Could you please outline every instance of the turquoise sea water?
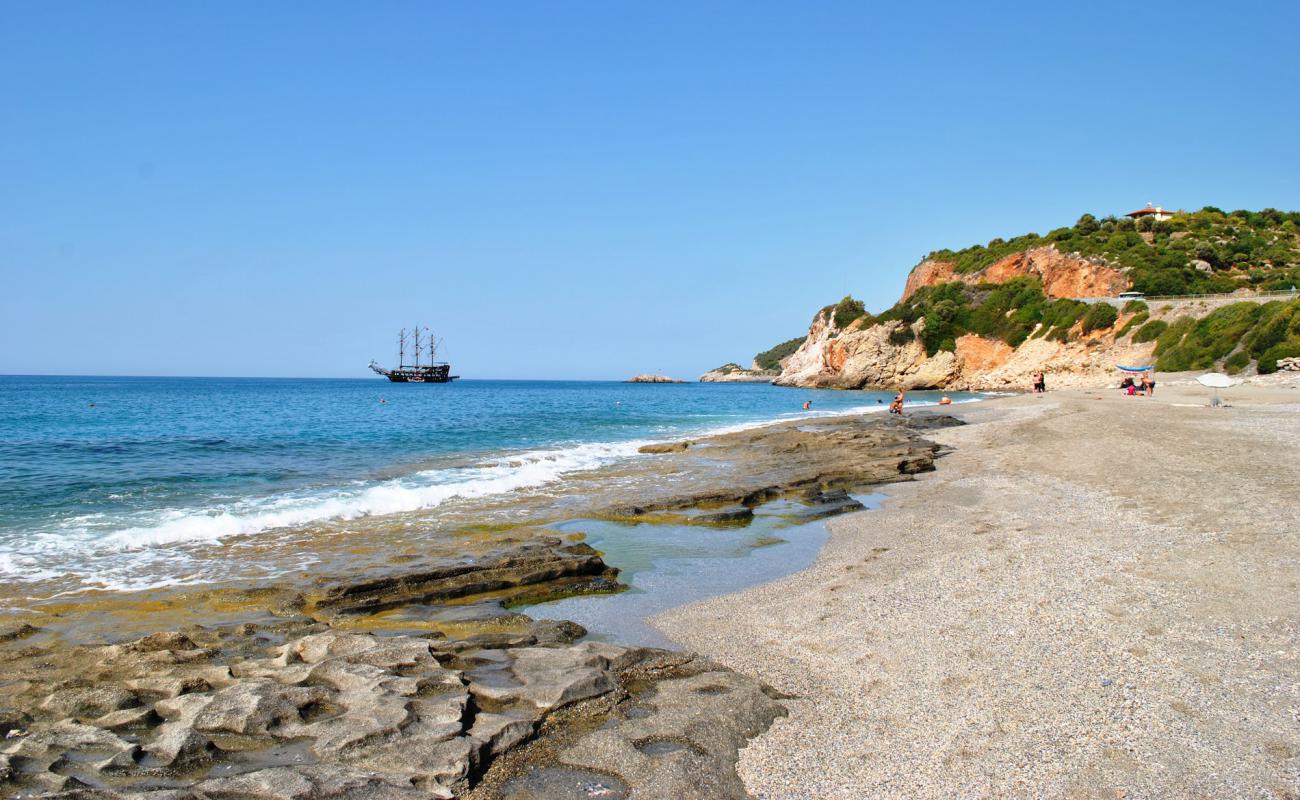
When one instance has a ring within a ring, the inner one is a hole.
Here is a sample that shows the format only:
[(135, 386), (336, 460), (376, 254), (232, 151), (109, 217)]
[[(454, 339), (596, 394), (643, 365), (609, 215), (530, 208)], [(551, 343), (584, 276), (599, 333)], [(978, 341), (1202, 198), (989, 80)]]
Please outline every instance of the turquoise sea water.
[[(241, 536), (328, 520), (434, 509), (447, 499), (491, 496), (564, 480), (567, 474), (633, 457), (640, 444), (766, 421), (879, 408), (884, 393), (798, 390), (751, 384), (644, 385), (603, 382), (461, 381), (446, 385), (393, 384), (377, 379), (318, 380), (0, 376), (0, 575), (7, 581), (35, 580), (74, 571), (87, 555), (151, 553), (196, 542), (222, 543)], [(938, 394), (917, 393), (909, 397), (917, 403), (934, 403)], [(805, 399), (814, 403), (811, 413), (800, 410)]]

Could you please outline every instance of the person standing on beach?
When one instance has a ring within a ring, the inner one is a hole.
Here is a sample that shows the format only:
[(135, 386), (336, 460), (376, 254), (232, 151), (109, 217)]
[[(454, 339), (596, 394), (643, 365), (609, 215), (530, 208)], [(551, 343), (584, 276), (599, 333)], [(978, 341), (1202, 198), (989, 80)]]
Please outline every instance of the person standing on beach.
[(901, 415), (903, 414), (903, 407), (905, 396), (904, 390), (900, 389), (896, 396), (889, 406), (889, 413)]
[(805, 400), (802, 407), (804, 411), (810, 410), (811, 406), (811, 400)]
[(1045, 393), (1045, 374), (1041, 371), (1040, 371), (1033, 374), (1032, 378), (1033, 382), (1033, 394), (1040, 394)]

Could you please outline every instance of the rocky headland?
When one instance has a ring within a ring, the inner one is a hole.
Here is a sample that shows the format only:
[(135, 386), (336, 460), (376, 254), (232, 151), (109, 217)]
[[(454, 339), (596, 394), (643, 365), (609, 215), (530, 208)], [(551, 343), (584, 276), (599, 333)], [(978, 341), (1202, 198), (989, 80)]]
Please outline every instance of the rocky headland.
[(703, 373), (698, 381), (708, 383), (770, 383), (780, 374), (778, 370), (771, 370), (763, 369), (755, 362), (748, 369), (732, 362)]
[[(1116, 365), (1154, 365), (1161, 373), (1213, 369), (1246, 376), (1275, 371), (1300, 354), (1300, 303), (1293, 288), (1300, 282), (1300, 213), (1271, 210), (1225, 212), (1210, 207), (1194, 212), (1177, 212), (1166, 220), (1082, 217), (1072, 226), (966, 248), (934, 251), (911, 270), (898, 303), (875, 315), (851, 297), (817, 311), (804, 338), (779, 354), (777, 385), (830, 388), (1027, 390), (1035, 373), (1047, 372), (1049, 387), (1100, 386), (1116, 381)], [(1153, 296), (1149, 301), (1118, 296), (1131, 290)]]
[[(387, 568), (311, 576), (306, 583), (184, 589), (167, 601), (152, 596), (39, 607), (0, 632), (5, 694), (0, 704), (0, 786), (8, 794), (33, 797), (178, 800), (453, 797), (519, 800), (569, 795), (600, 797), (745, 798), (735, 767), (740, 748), (785, 713), (784, 696), (757, 680), (690, 653), (579, 640), (587, 633), (573, 622), (532, 618), (522, 610), (539, 601), (572, 595), (621, 591), (617, 569), (577, 536), (519, 528), (463, 539), (461, 557), (400, 558)], [(636, 493), (608, 493), (594, 513), (613, 519), (673, 522), (709, 527), (743, 525), (763, 503), (781, 501), (792, 517), (806, 521), (862, 508), (847, 490), (931, 472), (943, 450), (924, 438), (926, 432), (958, 423), (952, 417), (920, 415), (897, 421), (873, 415), (777, 425), (661, 446), (635, 468), (663, 479), (640, 482)], [(127, 633), (150, 621), (180, 623), (142, 636)], [(224, 609), (217, 623), (204, 610)], [(83, 623), (98, 618), (93, 636)]]
[[(786, 361), (782, 373), (772, 382), (782, 386), (849, 389), (878, 388), (886, 389), (1027, 390), (1034, 372), (1049, 373), (1052, 386), (1100, 386), (1116, 381), (1116, 365), (1150, 365), (1157, 342), (1138, 343), (1120, 334), (1137, 313), (1119, 311), (1113, 324), (1082, 335), (1082, 320), (1072, 326), (1075, 339), (1030, 338), (1014, 347), (996, 338), (967, 333), (956, 338), (954, 349), (928, 353), (921, 339), (926, 324), (924, 318), (911, 324), (895, 321), (863, 326), (858, 320), (844, 328), (836, 325), (833, 308), (821, 310), (813, 320), (805, 343)], [(1172, 307), (1166, 311), (1147, 312), (1146, 320), (1172, 320), (1181, 315)]]

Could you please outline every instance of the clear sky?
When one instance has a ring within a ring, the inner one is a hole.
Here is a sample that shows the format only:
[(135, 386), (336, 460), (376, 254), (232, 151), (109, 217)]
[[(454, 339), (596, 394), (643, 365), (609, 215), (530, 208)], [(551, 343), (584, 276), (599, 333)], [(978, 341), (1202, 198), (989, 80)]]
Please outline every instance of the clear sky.
[(1121, 213), (1151, 201), (1170, 207), (1300, 208), (1300, 13), (1294, 3), (1046, 3), (488, 2), (0, 2), (0, 373), (364, 376), (368, 360), (393, 361), (397, 328), (423, 322), (442, 335), (456, 372), (467, 377), (619, 378), (651, 370), (686, 378), (804, 332), (815, 310), (851, 292), (877, 311), (895, 301), (908, 269), (930, 250), (1071, 224), (1082, 212)]

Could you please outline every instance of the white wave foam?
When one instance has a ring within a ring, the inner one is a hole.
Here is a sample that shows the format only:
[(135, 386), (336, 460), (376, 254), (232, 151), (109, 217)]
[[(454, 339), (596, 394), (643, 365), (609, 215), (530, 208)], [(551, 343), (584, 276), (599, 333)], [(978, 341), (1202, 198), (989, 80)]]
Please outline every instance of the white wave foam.
[[(65, 521), (58, 531), (43, 531), (0, 548), (0, 576), (27, 583), (78, 574), (100, 588), (137, 589), (204, 581), (200, 572), (181, 576), (182, 569), (193, 569), (190, 554), (161, 546), (191, 543), (213, 543), (239, 536), (330, 521), (427, 510), (453, 499), (474, 499), (537, 487), (563, 480), (565, 476), (635, 456), (639, 447), (657, 440), (640, 440), (612, 443), (587, 443), (564, 448), (529, 451), (500, 458), (489, 464), (425, 470), (403, 476), (347, 486), (311, 494), (283, 495), (269, 499), (240, 501), (208, 509), (177, 509), (151, 513), (135, 519), (135, 524), (112, 531), (113, 518), (98, 512)], [(872, 404), (846, 408), (793, 411), (778, 417), (688, 431), (660, 430), (674, 439), (738, 432), (796, 420), (885, 412), (886, 404)], [(168, 577), (154, 576), (141, 580), (131, 574), (130, 564), (160, 566), (166, 561)], [(907, 406), (936, 406), (938, 401), (914, 401)], [(954, 403), (978, 402), (979, 397), (958, 399)], [(124, 553), (136, 553), (124, 562), (116, 556)]]
[(243, 508), (208, 511), (171, 511), (159, 522), (120, 530), (98, 539), (103, 547), (130, 549), (186, 542), (214, 542), (236, 536), (320, 522), (431, 509), (451, 499), (473, 499), (541, 486), (562, 479), (565, 474), (593, 468), (634, 454), (646, 441), (629, 442), (584, 444), (561, 450), (532, 451), (512, 456), (494, 465), (456, 469), (431, 470), (384, 481), (354, 490), (335, 490), (332, 494), (298, 497), (284, 497)]

